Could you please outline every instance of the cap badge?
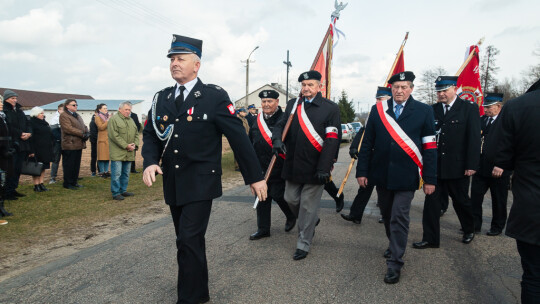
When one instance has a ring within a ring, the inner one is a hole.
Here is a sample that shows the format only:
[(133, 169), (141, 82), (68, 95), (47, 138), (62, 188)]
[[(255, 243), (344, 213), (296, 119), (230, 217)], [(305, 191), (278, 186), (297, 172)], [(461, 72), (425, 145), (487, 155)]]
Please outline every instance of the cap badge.
[(441, 77), (438, 77), (437, 80), (439, 83), (441, 81)]
[(405, 73), (400, 73), (400, 77), (399, 75), (400, 80), (405, 80)]
[(172, 43), (173, 42), (177, 41), (176, 40), (176, 36), (173, 35)]
[(306, 78), (306, 81), (309, 77), (308, 73), (304, 73), (303, 76), (305, 80)]
[(263, 92), (263, 96), (266, 97), (268, 96), (268, 94), (265, 90), (265, 92)]

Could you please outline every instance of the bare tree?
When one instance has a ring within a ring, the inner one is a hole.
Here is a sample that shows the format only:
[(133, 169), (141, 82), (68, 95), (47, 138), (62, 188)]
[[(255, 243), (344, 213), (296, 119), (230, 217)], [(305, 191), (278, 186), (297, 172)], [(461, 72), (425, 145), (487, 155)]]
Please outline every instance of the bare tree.
[[(517, 97), (524, 93), (525, 91), (520, 88), (518, 84), (518, 81), (514, 78), (511, 79), (505, 78), (504, 81), (500, 82), (495, 86), (494, 91), (496, 93), (502, 93), (504, 94), (503, 98), (503, 102), (507, 102), (506, 101)], [(485, 94), (488, 91), (484, 91)]]
[(539, 62), (535, 65), (529, 67), (526, 71), (522, 72), (523, 77), (522, 80), (522, 89), (524, 93), (533, 83), (534, 83), (540, 79), (540, 46), (538, 46), (533, 52), (533, 53), (539, 60)]
[(501, 52), (497, 48), (490, 44), (486, 49), (484, 57), (480, 65), (481, 80), (483, 91), (492, 91), (497, 84), (497, 80), (495, 77), (499, 69), (499, 68), (496, 64), (496, 56)]
[(437, 100), (436, 93), (434, 86), (434, 82), (438, 76), (444, 76), (448, 75), (447, 71), (442, 67), (433, 67), (425, 70), (421, 73), (419, 85), (416, 89), (416, 93), (417, 99), (430, 105), (436, 103)]

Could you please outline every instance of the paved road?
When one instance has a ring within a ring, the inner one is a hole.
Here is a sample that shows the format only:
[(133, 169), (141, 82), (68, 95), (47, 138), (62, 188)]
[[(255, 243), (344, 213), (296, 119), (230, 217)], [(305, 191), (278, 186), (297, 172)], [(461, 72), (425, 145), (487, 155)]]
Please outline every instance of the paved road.
[[(321, 223), (318, 227), (312, 250), (304, 261), (292, 261), (296, 240), (296, 229), (288, 233), (283, 232), (285, 219), (275, 204), (272, 213), (272, 237), (257, 241), (249, 241), (248, 236), (256, 230), (256, 218), (248, 188), (243, 186), (227, 192), (221, 199), (215, 200), (207, 235), (211, 303), (515, 303), (519, 303), (521, 268), (514, 240), (504, 236), (490, 237), (485, 235), (488, 225), (484, 224), (483, 234), (477, 236), (470, 245), (461, 244), (458, 220), (452, 209), (441, 220), (441, 249), (414, 250), (409, 246), (422, 236), (421, 215), (424, 195), (418, 190), (411, 211), (410, 236), (400, 283), (387, 286), (383, 281), (386, 268), (382, 254), (388, 245), (383, 226), (377, 222), (378, 213), (375, 193), (369, 204), (362, 225), (356, 225), (345, 221), (335, 212), (333, 200), (325, 193), (320, 214)], [(167, 217), (67, 257), (40, 267), (0, 283), (0, 303), (176, 303), (176, 256), (172, 221)], [(348, 163), (347, 148), (342, 148), (340, 156), (342, 162), (336, 163), (334, 175), (339, 182), (345, 174)], [(346, 188), (347, 209), (357, 189), (357, 183), (351, 179)], [(485, 224), (490, 222), (490, 198), (485, 199)]]

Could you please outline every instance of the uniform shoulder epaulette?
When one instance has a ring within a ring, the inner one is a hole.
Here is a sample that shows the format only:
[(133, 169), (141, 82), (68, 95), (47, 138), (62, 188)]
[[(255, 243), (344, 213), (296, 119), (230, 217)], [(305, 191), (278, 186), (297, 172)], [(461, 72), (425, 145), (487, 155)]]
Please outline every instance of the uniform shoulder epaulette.
[(223, 90), (223, 88), (217, 85), (211, 84), (204, 84), (205, 87), (212, 88), (219, 91)]
[(174, 88), (174, 86), (170, 86), (170, 87), (163, 88), (163, 89), (158, 92), (164, 92), (162, 91), (168, 90)]

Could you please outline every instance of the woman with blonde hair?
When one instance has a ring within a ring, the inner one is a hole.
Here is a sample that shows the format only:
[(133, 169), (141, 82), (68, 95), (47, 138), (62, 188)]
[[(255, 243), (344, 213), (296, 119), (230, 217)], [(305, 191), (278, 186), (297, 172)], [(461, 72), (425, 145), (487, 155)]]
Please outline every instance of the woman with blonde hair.
[(51, 128), (45, 119), (44, 110), (39, 107), (35, 107), (30, 110), (30, 124), (33, 131), (33, 135), (30, 139), (31, 147), (31, 152), (28, 158), (34, 158), (39, 162), (43, 162), (43, 168), (40, 176), (33, 176), (34, 191), (38, 192), (49, 191), (43, 184), (45, 170), (50, 168), (50, 164), (53, 159), (53, 147), (54, 139)]

